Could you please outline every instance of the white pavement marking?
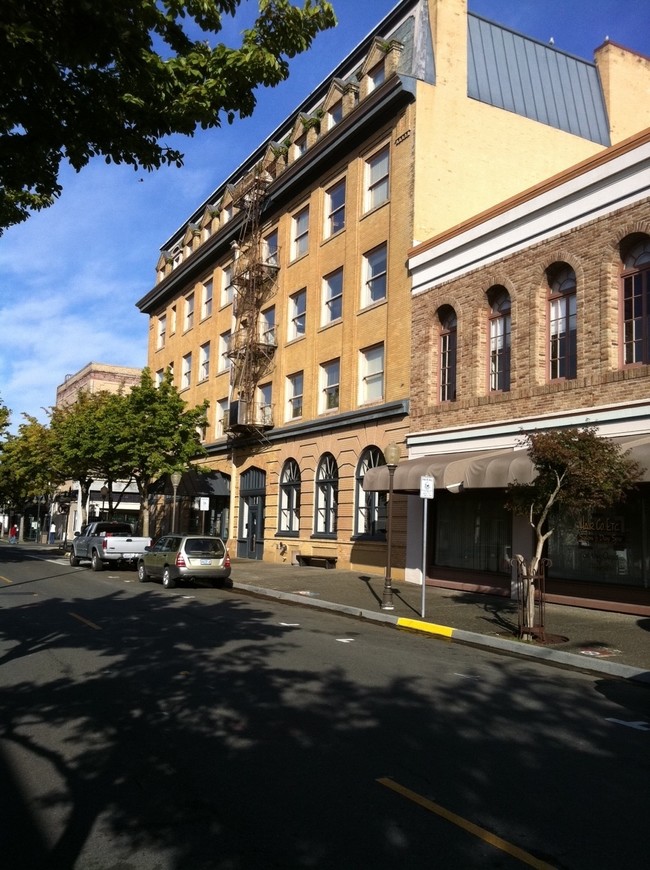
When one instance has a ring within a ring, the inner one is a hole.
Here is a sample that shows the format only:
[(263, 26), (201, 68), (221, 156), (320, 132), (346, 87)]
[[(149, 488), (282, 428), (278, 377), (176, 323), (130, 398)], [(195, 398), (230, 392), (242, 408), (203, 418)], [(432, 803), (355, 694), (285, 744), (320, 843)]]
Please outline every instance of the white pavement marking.
[(646, 731), (650, 731), (650, 723), (643, 721), (628, 721), (612, 718), (607, 718), (606, 721), (616, 724), (623, 725), (632, 728), (636, 730)]

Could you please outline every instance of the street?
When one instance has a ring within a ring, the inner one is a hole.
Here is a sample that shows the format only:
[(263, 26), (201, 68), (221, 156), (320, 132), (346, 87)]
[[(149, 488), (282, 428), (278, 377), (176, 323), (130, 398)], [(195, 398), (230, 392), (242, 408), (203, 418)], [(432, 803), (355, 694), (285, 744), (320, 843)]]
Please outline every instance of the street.
[(553, 668), (328, 613), (208, 587), (165, 589), (155, 583), (139, 584), (135, 571), (73, 569), (62, 559), (41, 560), (5, 543), (0, 544), (0, 771), (0, 853), (6, 870), (33, 868), (208, 870), (328, 868), (472, 867), (638, 868), (645, 865), (650, 732), (633, 724), (650, 718), (650, 694), (646, 687)]

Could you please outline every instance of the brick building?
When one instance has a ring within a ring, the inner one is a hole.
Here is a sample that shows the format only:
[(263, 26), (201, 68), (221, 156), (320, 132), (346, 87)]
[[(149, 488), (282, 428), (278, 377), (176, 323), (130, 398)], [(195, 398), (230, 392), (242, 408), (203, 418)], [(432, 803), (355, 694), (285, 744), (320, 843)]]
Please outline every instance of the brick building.
[[(630, 93), (650, 84), (650, 62), (609, 42), (597, 50), (595, 64), (580, 60), (467, 12), (467, 0), (402, 0), (240, 167), (217, 187), (162, 247), (155, 286), (136, 304), (150, 319), (148, 365), (159, 380), (169, 367), (188, 404), (210, 401), (210, 421), (203, 438), (209, 455), (204, 464), (230, 480), (229, 503), (211, 502), (211, 526), (228, 529), (232, 554), (285, 562), (314, 559), (380, 573), (386, 560), (384, 493), (363, 490), (365, 471), (381, 464), (389, 441), (404, 446), (410, 429), (411, 293), (406, 261), (412, 246), (580, 160), (596, 154), (650, 121), (650, 105), (629, 106)], [(404, 564), (403, 514), (397, 509), (397, 564)], [(514, 59), (524, 59), (529, 78), (514, 73)]]
[[(409, 493), (407, 578), (421, 583), (423, 504), (418, 494), (420, 475), (434, 475), (437, 487), (428, 518), (426, 570), (429, 583), (455, 588), (511, 594), (513, 554), (532, 555), (532, 533), (526, 518), (514, 518), (504, 507), (507, 482), (532, 480), (533, 470), (522, 443), (523, 433), (570, 427), (592, 426), (627, 449), (643, 468), (643, 480), (624, 502), (600, 517), (555, 518), (556, 531), (549, 541), (547, 591), (551, 600), (650, 615), (650, 128), (413, 249), (408, 260), (413, 281), (411, 406), (408, 458), (394, 473), (394, 488)], [(385, 468), (367, 475), (366, 486), (387, 488)], [(616, 532), (594, 536), (589, 530), (598, 527)]]

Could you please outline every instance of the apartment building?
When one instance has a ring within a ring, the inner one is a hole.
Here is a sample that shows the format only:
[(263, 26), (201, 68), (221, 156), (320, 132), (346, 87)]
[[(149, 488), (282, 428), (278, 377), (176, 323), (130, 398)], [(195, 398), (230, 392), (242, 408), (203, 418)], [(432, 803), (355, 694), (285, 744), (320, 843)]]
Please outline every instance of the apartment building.
[[(630, 105), (630, 93), (650, 85), (650, 62), (610, 42), (597, 49), (595, 63), (583, 61), (468, 12), (466, 0), (402, 0), (253, 153), (205, 199), (161, 248), (154, 286), (136, 305), (150, 318), (148, 364), (159, 380), (169, 368), (189, 405), (210, 401), (210, 423), (202, 437), (208, 454), (203, 464), (231, 482), (228, 508), (216, 502), (210, 508), (227, 515), (231, 553), (248, 558), (333, 565), (380, 573), (386, 561), (386, 493), (362, 487), (367, 471), (383, 464), (386, 445), (397, 442), (404, 457), (411, 424), (411, 284), (406, 261), (413, 246), (619, 141), (650, 122), (650, 105)], [(395, 576), (403, 575), (406, 556), (406, 499), (395, 502)], [(422, 348), (419, 334), (413, 346), (416, 360)]]
[[(641, 465), (643, 477), (624, 503), (596, 516), (566, 517), (559, 511), (551, 520), (556, 529), (548, 542), (547, 600), (650, 615), (650, 128), (416, 247), (408, 259), (413, 282), (411, 403), (407, 458), (394, 471), (394, 488), (408, 494), (407, 579), (422, 582), (423, 506), (419, 493), (421, 475), (433, 476), (437, 485), (427, 518), (426, 581), (434, 585), (511, 595), (513, 577), (510, 559), (518, 553), (530, 558), (534, 540), (527, 518), (515, 517), (504, 508), (508, 482), (530, 482), (535, 474), (521, 439), (526, 433), (571, 427), (595, 426), (600, 435), (613, 439)], [(366, 476), (366, 488), (386, 489), (387, 469), (375, 469)]]

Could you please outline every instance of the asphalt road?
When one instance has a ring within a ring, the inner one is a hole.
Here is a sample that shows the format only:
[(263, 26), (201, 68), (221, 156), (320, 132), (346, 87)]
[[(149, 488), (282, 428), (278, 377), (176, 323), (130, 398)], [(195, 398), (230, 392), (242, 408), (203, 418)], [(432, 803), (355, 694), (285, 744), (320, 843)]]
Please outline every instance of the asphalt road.
[(650, 693), (646, 687), (575, 673), (285, 603), (244, 597), (231, 590), (182, 588), (166, 591), (156, 584), (139, 585), (135, 572), (71, 569), (63, 560), (41, 561), (0, 546), (0, 851), (3, 869), (74, 868), (81, 870), (267, 870), (298, 868), (383, 868), (479, 867), (638, 868), (646, 864), (645, 832), (649, 787)]

